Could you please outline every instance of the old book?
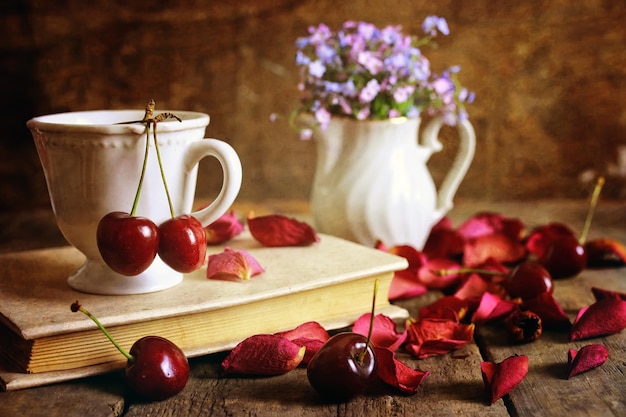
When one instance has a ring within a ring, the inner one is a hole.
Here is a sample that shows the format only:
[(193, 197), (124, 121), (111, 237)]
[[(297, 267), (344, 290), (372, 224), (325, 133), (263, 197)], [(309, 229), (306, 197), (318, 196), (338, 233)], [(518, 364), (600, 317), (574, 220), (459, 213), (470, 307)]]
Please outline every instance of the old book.
[[(249, 335), (287, 330), (307, 321), (317, 321), (328, 329), (336, 329), (348, 326), (362, 314), (370, 311), (375, 279), (380, 280), (376, 310), (396, 319), (409, 316), (405, 310), (389, 304), (387, 295), (394, 271), (406, 268), (407, 264), (403, 258), (327, 235), (320, 235), (321, 241), (309, 247), (265, 248), (245, 233), (228, 243), (231, 248), (248, 250), (267, 271), (249, 280), (207, 280), (205, 267), (187, 275), (181, 284), (168, 290), (149, 294), (120, 296), (105, 296), (80, 293), (67, 286), (65, 278), (83, 262), (83, 255), (72, 247), (56, 248), (0, 255), (0, 373), (5, 389), (15, 389), (99, 373), (125, 366), (125, 359), (86, 316), (69, 311), (71, 303), (77, 300), (100, 319), (120, 344), (127, 349), (139, 338), (146, 335), (160, 335), (173, 341), (191, 357), (230, 349)], [(224, 247), (213, 247), (210, 252), (219, 253)]]

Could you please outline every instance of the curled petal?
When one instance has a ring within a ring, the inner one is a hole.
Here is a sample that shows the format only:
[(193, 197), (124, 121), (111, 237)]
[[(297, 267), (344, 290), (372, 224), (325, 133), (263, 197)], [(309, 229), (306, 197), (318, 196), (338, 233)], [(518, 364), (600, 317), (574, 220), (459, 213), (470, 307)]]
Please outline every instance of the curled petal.
[(394, 274), (390, 287), (388, 295), (388, 300), (393, 301), (411, 298), (425, 294), (429, 289), (421, 283), (418, 278), (416, 272), (406, 269), (408, 270), (396, 271)]
[(420, 309), (418, 317), (421, 319), (426, 318), (435, 318), (452, 320), (458, 322), (464, 319), (468, 311), (469, 307), (468, 301), (454, 296), (445, 296)]
[(471, 321), (477, 325), (481, 325), (491, 321), (494, 321), (510, 315), (515, 310), (518, 308), (518, 304), (512, 301), (503, 299), (497, 295), (486, 292), (482, 295), (479, 305), (472, 316), (472, 320)]
[(530, 232), (526, 239), (526, 247), (529, 252), (539, 258), (543, 257), (543, 256), (554, 240), (563, 236), (575, 237), (575, 234), (570, 227), (562, 223), (556, 222), (552, 222), (535, 228)]
[(603, 289), (596, 287), (592, 287), (591, 290), (596, 300), (599, 300), (605, 298), (615, 298), (619, 299), (624, 300), (626, 301), (626, 293)]
[(408, 245), (399, 245), (393, 247), (389, 249), (389, 253), (399, 256), (403, 257), (407, 260), (409, 265), (407, 268), (407, 270), (417, 273), (418, 270), (427, 263), (427, 259), (425, 255), (421, 252), (417, 250), (412, 246)]
[(487, 362), (481, 362), (481, 371), (486, 390), (488, 403), (492, 404), (505, 395), (511, 392), (526, 376), (528, 372), (528, 357), (523, 355), (517, 356), (507, 357), (502, 363)]
[(608, 359), (609, 351), (605, 346), (598, 344), (592, 344), (581, 347), (581, 350), (569, 349), (568, 354), (568, 372), (567, 377), (568, 379), (578, 374), (588, 371), (601, 365)]
[(525, 227), (521, 220), (513, 218), (509, 218), (497, 213), (487, 212), (481, 212), (474, 215), (464, 222), (458, 229), (458, 233), (465, 239), (474, 239), (483, 236), (495, 234), (502, 234), (515, 241), (519, 241), (523, 234)]
[[(376, 346), (386, 348), (392, 351), (396, 351), (404, 342), (406, 338), (406, 331), (398, 333), (396, 329), (396, 324), (390, 317), (380, 314), (374, 316), (372, 331), (372, 343)], [(371, 313), (367, 313), (360, 316), (353, 325), (352, 331), (363, 335), (367, 336), (369, 332)]]
[(421, 319), (409, 325), (407, 341), (405, 348), (412, 354), (419, 359), (444, 354), (462, 347), (472, 340), (474, 332), (474, 324), (468, 325), (445, 319)]
[(615, 298), (606, 298), (597, 301), (593, 304), (580, 310), (572, 326), (570, 333), (570, 341), (578, 340), (609, 335), (619, 332), (626, 327), (626, 301)]
[(618, 241), (607, 238), (588, 240), (584, 245), (587, 256), (587, 267), (593, 268), (614, 267), (626, 266), (626, 245)]
[(247, 221), (249, 230), (252, 236), (260, 243), (265, 246), (270, 247), (301, 246), (307, 246), (319, 241), (319, 237), (313, 228), (308, 224), (295, 219), (280, 215), (268, 215), (255, 217), (249, 214)]
[(238, 219), (234, 211), (231, 211), (224, 214), (222, 216), (205, 228), (207, 239), (207, 245), (214, 245), (226, 242), (229, 240), (242, 233), (244, 229), (244, 225)]
[(264, 269), (251, 254), (244, 250), (236, 250), (226, 247), (223, 252), (216, 254), (210, 255), (208, 259), (207, 270), (207, 278), (212, 279), (229, 279), (231, 278), (247, 280), (254, 276), (264, 272)]
[(303, 363), (308, 363), (317, 352), (330, 337), (327, 331), (317, 322), (311, 321), (302, 324), (291, 330), (275, 333), (275, 335), (283, 337), (291, 341), (300, 346), (306, 347), (305, 355), (303, 359)]
[(542, 328), (557, 331), (569, 331), (571, 328), (571, 324), (568, 316), (552, 294), (545, 292), (532, 299), (523, 301), (523, 308), (532, 311), (540, 317), (542, 321)]
[(522, 260), (526, 255), (526, 250), (524, 245), (517, 240), (512, 239), (504, 234), (497, 233), (489, 235), (481, 236), (466, 241), (464, 249), (463, 260), (464, 264), (469, 267), (474, 267), (485, 262), (490, 258), (502, 263), (512, 263)]
[(374, 348), (377, 358), (377, 366), (376, 373), (382, 381), (406, 394), (412, 395), (416, 393), (418, 388), (424, 380), (430, 373), (429, 371), (422, 371), (415, 369), (409, 367), (400, 361), (396, 359), (393, 351), (387, 348), (379, 347)]
[(302, 361), (305, 354), (306, 348), (295, 343), (281, 336), (265, 334), (259, 334), (245, 339), (236, 346), (223, 361), (221, 365), (223, 375), (246, 375), (269, 376), (280, 375), (288, 372), (296, 368)]

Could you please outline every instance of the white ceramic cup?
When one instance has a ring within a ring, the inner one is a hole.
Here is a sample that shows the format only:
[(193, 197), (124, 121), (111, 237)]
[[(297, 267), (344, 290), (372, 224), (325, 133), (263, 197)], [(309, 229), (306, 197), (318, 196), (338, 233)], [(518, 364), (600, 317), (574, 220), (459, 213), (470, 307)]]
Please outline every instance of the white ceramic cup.
[[(59, 229), (70, 244), (80, 250), (86, 257), (86, 262), (67, 279), (72, 288), (86, 293), (117, 295), (153, 292), (173, 287), (183, 281), (183, 275), (170, 268), (157, 257), (147, 270), (136, 276), (123, 276), (112, 271), (101, 258), (96, 241), (97, 224), (103, 216), (112, 211), (130, 212), (136, 194), (143, 162), (147, 137), (145, 124), (117, 124), (143, 119), (144, 110), (103, 110), (55, 114), (33, 118), (26, 123), (32, 134), (44, 172), (53, 209)], [(208, 155), (217, 158), (222, 168), (223, 185), (220, 193), (210, 205), (192, 213), (205, 227), (227, 211), (237, 196), (241, 185), (242, 169), (238, 155), (230, 145), (217, 139), (203, 139), (209, 120), (209, 115), (195, 112), (162, 110), (154, 113), (170, 112), (180, 117), (182, 122), (172, 119), (157, 123), (157, 134), (160, 153), (175, 214), (190, 214), (195, 195), (198, 162)], [(149, 140), (149, 153), (147, 166), (136, 214), (150, 219), (158, 224), (172, 217), (159, 167), (151, 129)]]

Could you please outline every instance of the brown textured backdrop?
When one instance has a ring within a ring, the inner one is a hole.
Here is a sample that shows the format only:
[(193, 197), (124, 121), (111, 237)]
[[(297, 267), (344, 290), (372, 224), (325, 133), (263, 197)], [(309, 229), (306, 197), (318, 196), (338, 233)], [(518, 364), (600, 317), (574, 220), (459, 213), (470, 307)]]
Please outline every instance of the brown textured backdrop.
[[(416, 34), (424, 17), (431, 14), (447, 17), (452, 35), (439, 39), (440, 49), (426, 52), (435, 71), (454, 63), (462, 66), (461, 79), (478, 97), (469, 110), (478, 138), (477, 155), (458, 196), (490, 200), (588, 196), (590, 178), (599, 173), (607, 175), (605, 198), (626, 198), (626, 4), (621, 0), (573, 2), (569, 0), (494, 1), (490, 0), (457, 1), (283, 0), (191, 0), (174, 2), (113, 0), (5, 1), (0, 6), (0, 32), (4, 41), (0, 45), (0, 120), (4, 128), (0, 136), (0, 210), (14, 210), (49, 204), (41, 169), (25, 121), (31, 117), (54, 112), (108, 108), (143, 108), (148, 98), (156, 98), (159, 108), (204, 111), (213, 117), (207, 135), (228, 141), (238, 150), (245, 170), (241, 198), (252, 201), (268, 198), (307, 199), (315, 161), (314, 144), (300, 141), (284, 122), (270, 123), (270, 113), (287, 114), (297, 103), (297, 71), (293, 63), (295, 37), (305, 34), (308, 25), (324, 22), (334, 27), (349, 19), (369, 21), (380, 25), (399, 24)], [(430, 167), (437, 181), (444, 175), (456, 148), (452, 130), (444, 132), (445, 151), (431, 158)], [(216, 167), (212, 161), (202, 164), (199, 196), (213, 196), (222, 178), (211, 174)]]

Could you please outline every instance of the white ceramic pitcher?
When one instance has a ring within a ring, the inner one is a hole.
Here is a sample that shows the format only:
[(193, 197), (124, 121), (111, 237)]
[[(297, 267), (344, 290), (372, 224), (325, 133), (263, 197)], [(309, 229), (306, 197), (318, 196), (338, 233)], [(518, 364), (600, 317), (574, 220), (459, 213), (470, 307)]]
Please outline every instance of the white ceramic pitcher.
[(311, 207), (314, 225), (319, 232), (331, 234), (372, 247), (378, 240), (389, 246), (407, 244), (421, 251), (432, 227), (453, 207), (453, 198), (473, 159), (475, 148), (475, 134), (471, 123), (466, 120), (457, 122), (460, 144), (457, 157), (437, 193), (435, 185), (426, 164), (432, 154), (443, 149), (438, 137), (442, 124), (442, 118), (433, 119), (423, 130), (418, 144), (420, 119), (399, 118), (380, 121), (361, 121), (345, 118), (333, 118), (326, 130), (316, 132), (318, 157), (311, 197)]

